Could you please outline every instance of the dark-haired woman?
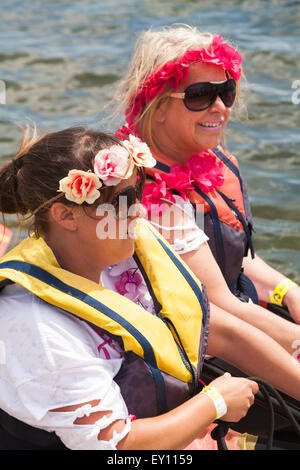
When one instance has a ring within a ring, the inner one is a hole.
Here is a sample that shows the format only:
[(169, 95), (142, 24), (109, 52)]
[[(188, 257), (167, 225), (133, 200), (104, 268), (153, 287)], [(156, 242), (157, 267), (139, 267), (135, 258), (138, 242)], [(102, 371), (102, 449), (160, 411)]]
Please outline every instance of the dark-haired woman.
[[(33, 217), (34, 233), (0, 259), (0, 334), (1, 356), (0, 372), (1, 446), (5, 448), (126, 449), (183, 449), (216, 419), (239, 421), (247, 412), (259, 387), (251, 380), (224, 375), (202, 390), (199, 379), (205, 353), (217, 355), (249, 373), (256, 373), (296, 399), (300, 399), (300, 372), (284, 349), (264, 333), (215, 307), (211, 310), (211, 321), (202, 285), (161, 236), (142, 218), (144, 214), (139, 203), (144, 179), (144, 168), (156, 164), (147, 146), (133, 137), (123, 142), (102, 133), (83, 128), (73, 128), (24, 141), (16, 157), (0, 169), (0, 207), (2, 212)], [(207, 346), (209, 322), (210, 332)]]

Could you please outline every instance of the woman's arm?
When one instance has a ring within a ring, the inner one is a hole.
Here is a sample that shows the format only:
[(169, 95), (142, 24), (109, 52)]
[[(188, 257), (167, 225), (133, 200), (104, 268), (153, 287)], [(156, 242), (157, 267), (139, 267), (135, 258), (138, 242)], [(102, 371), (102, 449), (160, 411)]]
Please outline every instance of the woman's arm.
[[(250, 255), (244, 259), (244, 267), (245, 273), (252, 281), (255, 285), (260, 299), (266, 302), (270, 302), (270, 294), (280, 282), (286, 278), (285, 276), (270, 266), (257, 255), (256, 254), (253, 260)], [(289, 290), (283, 299), (283, 303), (288, 309), (293, 319), (298, 323), (300, 323), (300, 287), (296, 286), (289, 289)]]
[(230, 291), (226, 283), (211, 251), (207, 243), (201, 246), (198, 250), (181, 255), (182, 258), (198, 278), (205, 284), (210, 301), (217, 306), (261, 330), (268, 334), (291, 354), (294, 354), (293, 344), (300, 339), (300, 327), (255, 304), (242, 302), (235, 296)]
[[(217, 306), (258, 328), (268, 334), (291, 354), (295, 352), (293, 348), (294, 343), (300, 340), (300, 327), (297, 325), (284, 319), (260, 306), (250, 303), (241, 302), (229, 289), (218, 265), (207, 243), (203, 241), (201, 232), (198, 227), (190, 228), (193, 222), (189, 216), (179, 207), (166, 202), (166, 208), (160, 216), (149, 215), (149, 219), (174, 248), (180, 248), (180, 241), (193, 238), (193, 234), (202, 240), (197, 244), (194, 239), (193, 245), (197, 247), (195, 248), (188, 245), (185, 253), (178, 252), (181, 257), (205, 286), (207, 290), (209, 300)], [(181, 246), (185, 246), (187, 244), (182, 242)]]
[(277, 389), (293, 397), (297, 400), (300, 400), (300, 364), (283, 349), (279, 344), (266, 334), (258, 329), (211, 304), (211, 312), (210, 331), (208, 341), (208, 348), (207, 353), (218, 357), (231, 364), (250, 376), (258, 376), (272, 384)]
[[(278, 389), (300, 401), (300, 366), (285, 350), (267, 335), (261, 331), (211, 304), (211, 314), (208, 353), (219, 357), (248, 374), (258, 376), (266, 380)], [(129, 432), (117, 445), (118, 450), (158, 449), (183, 449), (215, 420), (215, 410), (212, 400), (200, 393), (180, 406), (171, 411), (160, 416), (133, 421)], [(226, 402), (228, 411), (222, 420), (236, 422), (246, 414), (253, 401), (254, 395), (258, 390), (257, 384), (246, 379), (222, 376), (212, 382), (211, 386), (218, 389)], [(98, 436), (100, 441), (110, 440), (115, 432), (122, 433), (125, 424), (123, 420), (118, 420), (101, 431)], [(99, 414), (95, 412), (76, 420), (74, 424), (82, 425), (95, 423), (99, 419), (103, 417), (103, 411)], [(69, 411), (64, 408), (56, 411)]]
[[(135, 420), (131, 424), (131, 429), (117, 445), (117, 450), (169, 450), (183, 449), (208, 427), (216, 419), (216, 409), (212, 400), (206, 395), (200, 393), (195, 396), (175, 409), (156, 417)], [(222, 396), (227, 406), (227, 412), (222, 419), (231, 422), (237, 422), (246, 415), (249, 408), (254, 403), (254, 395), (259, 390), (256, 383), (247, 379), (232, 377), (228, 373), (213, 381), (210, 386), (217, 389)], [(115, 433), (121, 435), (125, 427), (125, 420), (117, 420), (99, 432), (98, 439), (103, 442), (110, 441)], [(84, 426), (93, 424), (104, 417), (106, 413), (97, 411), (76, 419), (74, 425)], [(72, 412), (86, 404), (74, 405), (52, 410), (52, 412)], [(97, 405), (98, 403), (88, 402), (92, 405)]]

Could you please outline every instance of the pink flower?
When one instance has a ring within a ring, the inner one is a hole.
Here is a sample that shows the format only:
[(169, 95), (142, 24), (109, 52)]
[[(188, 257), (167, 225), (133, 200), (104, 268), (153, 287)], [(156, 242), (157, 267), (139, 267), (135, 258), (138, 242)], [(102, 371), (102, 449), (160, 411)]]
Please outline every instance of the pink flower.
[(188, 71), (187, 67), (178, 62), (179, 63), (167, 63), (161, 70), (159, 74), (159, 79), (165, 83), (165, 85), (169, 84), (171, 88), (177, 89), (179, 86), (182, 80), (184, 80)]
[(137, 166), (149, 167), (153, 167), (156, 165), (156, 161), (153, 157), (151, 152), (147, 144), (143, 142), (138, 138), (131, 134), (129, 136), (129, 140), (124, 140), (123, 143), (130, 155), (134, 164)]
[(222, 185), (224, 181), (224, 178), (222, 173), (223, 165), (221, 161), (217, 161), (216, 157), (208, 151), (204, 151), (198, 155), (195, 155), (190, 158), (187, 163), (187, 166), (192, 175), (193, 179), (199, 187), (201, 189), (206, 193), (210, 192), (217, 187)]
[(144, 190), (142, 202), (148, 212), (154, 215), (161, 215), (166, 208), (165, 201), (169, 201), (174, 204), (176, 201), (171, 191), (174, 190), (178, 192), (184, 200), (187, 200), (186, 192), (193, 189), (194, 187), (190, 178), (190, 172), (185, 168), (175, 164), (170, 173), (161, 173), (155, 172), (154, 175), (155, 182), (151, 183), (146, 183)]
[(146, 183), (144, 189), (142, 203), (145, 207), (148, 213), (155, 215), (161, 215), (167, 207), (162, 199), (175, 203), (175, 199), (171, 192), (167, 190), (166, 182), (161, 180), (160, 184), (156, 182)]
[(102, 185), (98, 177), (93, 173), (75, 169), (69, 171), (68, 176), (60, 180), (59, 185), (59, 190), (65, 193), (65, 197), (70, 201), (80, 204), (86, 202), (89, 204), (93, 204), (98, 197), (99, 199), (100, 193), (98, 190)]
[(144, 96), (147, 102), (151, 101), (159, 94), (163, 91), (166, 85), (166, 81), (162, 80), (161, 80), (159, 76), (155, 77), (150, 77), (145, 86), (144, 87)]
[(242, 58), (240, 54), (236, 51), (232, 50), (228, 45), (224, 44), (222, 50), (223, 48), (223, 54), (224, 58), (223, 62), (223, 66), (225, 70), (228, 70), (233, 79), (237, 81), (240, 78), (241, 74), (241, 70), (240, 66), (242, 62)]
[(188, 66), (181, 64), (177, 68), (177, 72), (174, 76), (169, 79), (169, 84), (172, 88), (176, 89), (180, 86), (181, 82), (184, 82), (187, 76), (189, 66)]
[(192, 64), (201, 60), (201, 54), (200, 50), (188, 50), (179, 60), (179, 61), (183, 66), (183, 64), (187, 67), (188, 67)]
[(197, 155), (192, 156), (187, 162), (186, 166), (177, 164), (172, 166), (169, 173), (161, 173), (155, 172), (153, 176), (156, 182), (146, 183), (143, 196), (142, 203), (150, 214), (157, 215), (161, 215), (167, 207), (163, 205), (165, 200), (175, 203), (176, 201), (172, 191), (176, 191), (184, 200), (188, 200), (188, 192), (194, 190), (196, 185), (207, 194), (212, 191), (217, 187), (222, 186), (224, 179), (222, 172), (223, 168), (222, 162), (217, 159), (210, 151), (205, 151)]
[(179, 72), (180, 72), (180, 66), (178, 63), (172, 62), (168, 62), (170, 63), (167, 63), (159, 70), (158, 75), (161, 81), (167, 81), (172, 77)]
[(94, 171), (97, 176), (104, 182), (106, 186), (113, 186), (118, 184), (123, 179), (128, 179), (132, 175), (134, 164), (130, 157), (129, 158), (128, 152), (125, 148), (120, 145), (114, 145), (108, 149), (104, 149), (98, 152), (95, 157), (94, 164)]
[(220, 57), (217, 56), (214, 51), (205, 49), (202, 51), (201, 58), (201, 59), (203, 62), (219, 66), (222, 66), (222, 62), (220, 58)]
[(228, 71), (234, 80), (239, 80), (241, 75), (241, 70), (242, 58), (238, 51), (233, 48), (227, 44), (223, 42), (222, 36), (215, 36), (213, 42), (212, 47), (215, 53), (219, 58), (224, 69)]
[(118, 292), (122, 295), (128, 298), (134, 302), (138, 297), (143, 296), (146, 292), (146, 286), (143, 284), (141, 275), (134, 270), (127, 270), (122, 273), (120, 277), (120, 281), (116, 282), (115, 286)]
[(187, 200), (187, 196), (186, 192), (194, 189), (194, 185), (193, 185), (191, 177), (191, 173), (188, 168), (184, 167), (180, 165), (174, 165), (171, 169), (170, 173), (158, 175), (165, 181), (167, 187), (176, 191), (177, 191), (184, 200)]

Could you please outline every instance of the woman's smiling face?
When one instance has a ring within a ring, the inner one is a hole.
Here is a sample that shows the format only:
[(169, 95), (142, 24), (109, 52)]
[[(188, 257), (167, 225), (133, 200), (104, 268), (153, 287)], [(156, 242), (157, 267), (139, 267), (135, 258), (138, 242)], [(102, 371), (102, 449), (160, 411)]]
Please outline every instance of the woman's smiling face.
[[(207, 109), (200, 111), (190, 111), (185, 107), (183, 99), (173, 98), (169, 98), (156, 112), (153, 133), (155, 142), (160, 150), (171, 157), (176, 155), (176, 159), (184, 162), (193, 155), (197, 154), (204, 150), (213, 148), (220, 144), (223, 129), (226, 125), (230, 115), (231, 109), (225, 106), (220, 97), (217, 97), (216, 101)], [(190, 67), (188, 75), (186, 79), (176, 92), (183, 92), (190, 85), (199, 82), (205, 82), (222, 81), (226, 80), (226, 76), (225, 72), (221, 67), (204, 63), (198, 63)]]

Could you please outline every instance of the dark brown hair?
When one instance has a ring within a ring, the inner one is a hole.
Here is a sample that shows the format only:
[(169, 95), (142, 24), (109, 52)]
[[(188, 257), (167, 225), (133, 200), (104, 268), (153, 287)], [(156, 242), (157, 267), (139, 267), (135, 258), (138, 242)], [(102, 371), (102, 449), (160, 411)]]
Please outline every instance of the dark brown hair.
[[(4, 214), (17, 214), (24, 220), (33, 215), (34, 219), (32, 228), (38, 237), (46, 230), (48, 219), (48, 212), (49, 208), (58, 195), (59, 181), (66, 176), (70, 170), (75, 169), (86, 171), (93, 169), (93, 159), (100, 150), (116, 144), (122, 144), (118, 137), (85, 127), (73, 127), (60, 131), (47, 133), (39, 138), (35, 127), (32, 132), (29, 127), (25, 130), (19, 151), (13, 159), (5, 163), (0, 169), (0, 211)], [(112, 197), (114, 191), (113, 187), (103, 187), (101, 191), (101, 202), (108, 202)], [(65, 204), (71, 205), (75, 204), (67, 200), (63, 195), (59, 200)]]

